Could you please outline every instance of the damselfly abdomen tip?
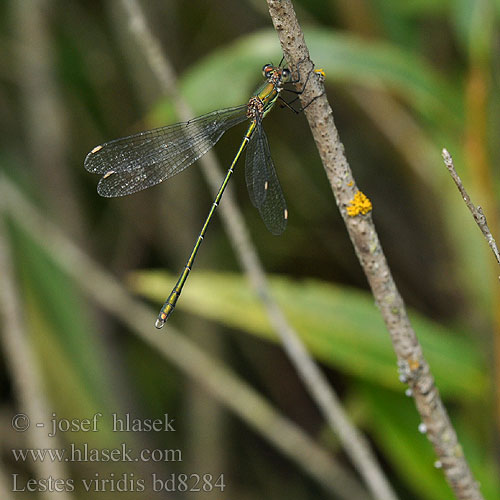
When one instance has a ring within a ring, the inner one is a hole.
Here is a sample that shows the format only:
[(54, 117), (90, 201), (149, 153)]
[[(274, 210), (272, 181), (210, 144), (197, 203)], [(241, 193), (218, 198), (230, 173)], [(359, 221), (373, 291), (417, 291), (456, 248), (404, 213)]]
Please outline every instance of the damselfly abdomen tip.
[(158, 317), (155, 323), (155, 327), (158, 329), (162, 329), (166, 322), (167, 321), (159, 318)]

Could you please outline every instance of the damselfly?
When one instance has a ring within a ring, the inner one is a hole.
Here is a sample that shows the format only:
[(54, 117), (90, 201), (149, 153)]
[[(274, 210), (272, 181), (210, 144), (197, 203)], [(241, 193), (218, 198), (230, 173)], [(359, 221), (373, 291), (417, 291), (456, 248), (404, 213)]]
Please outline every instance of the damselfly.
[(124, 196), (153, 186), (177, 174), (192, 164), (216, 144), (226, 130), (244, 121), (250, 122), (241, 144), (224, 178), (188, 260), (176, 284), (159, 313), (155, 326), (161, 329), (174, 309), (193, 264), (208, 226), (219, 203), (235, 166), (243, 151), (247, 148), (245, 173), (248, 190), (253, 205), (258, 209), (265, 224), (271, 233), (278, 235), (285, 230), (288, 214), (284, 197), (272, 161), (266, 136), (261, 121), (273, 107), (283, 88), (284, 84), (291, 81), (291, 73), (287, 68), (266, 64), (262, 71), (266, 80), (245, 105), (215, 111), (185, 122), (159, 128), (108, 142), (96, 147), (87, 155), (84, 165), (87, 171), (103, 175), (98, 184), (97, 190), (100, 195), (106, 197)]

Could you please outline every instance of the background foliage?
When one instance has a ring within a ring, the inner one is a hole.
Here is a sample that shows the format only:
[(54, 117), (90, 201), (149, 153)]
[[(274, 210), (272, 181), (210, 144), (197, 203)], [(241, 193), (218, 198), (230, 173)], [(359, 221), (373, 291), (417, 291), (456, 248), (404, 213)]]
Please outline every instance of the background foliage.
[[(491, 0), (360, 0), (294, 1), (314, 62), (325, 70), (327, 90), (340, 134), (359, 185), (373, 202), (375, 221), (396, 282), (413, 313), (413, 323), (485, 497), (500, 498), (498, 467), (498, 397), (495, 393), (495, 332), (500, 330), (497, 270), (488, 249), (441, 162), (441, 147), (447, 147), (474, 201), (482, 205), (493, 233), (498, 236), (499, 162), (499, 2)], [(97, 179), (83, 170), (84, 155), (96, 144), (146, 128), (176, 122), (176, 116), (128, 32), (128, 22), (118, 2), (10, 1), (0, 3), (0, 167), (41, 212), (132, 290), (159, 306), (183, 265), (212, 199), (196, 166), (166, 184), (124, 199), (99, 200), (95, 190)], [(267, 117), (265, 127), (290, 214), (287, 231), (279, 238), (269, 235), (247, 196), (241, 164), (231, 184), (280, 303), (312, 353), (321, 362), (357, 425), (368, 435), (398, 493), (407, 500), (452, 498), (425, 437), (418, 433), (418, 416), (400, 383), (390, 343), (348, 239), (303, 117), (279, 108)], [(156, 418), (168, 413), (176, 417), (177, 433), (132, 436), (140, 445), (183, 449), (184, 463), (125, 468), (127, 473), (225, 472), (229, 498), (326, 498), (330, 495), (168, 363), (86, 296), (19, 224), (9, 221), (8, 234), (23, 304), (23, 320), (44, 375), (51, 411), (65, 417), (84, 418), (98, 411)], [(239, 268), (220, 221), (215, 218), (172, 322), (227, 364), (342, 461), (343, 455), (297, 378)], [(143, 2), (150, 23), (179, 74), (180, 91), (197, 113), (244, 103), (259, 81), (262, 64), (281, 60), (280, 49), (263, 1), (151, 1)], [(2, 429), (7, 429), (19, 403), (10, 372), (2, 364)], [(30, 478), (30, 469), (14, 462), (9, 448), (25, 446), (20, 435), (7, 431), (0, 451), (8, 475), (15, 471)], [(223, 166), (231, 160), (243, 133), (240, 129), (228, 132), (215, 149)], [(97, 435), (64, 436), (65, 442), (89, 442), (95, 446), (118, 446), (120, 438), (104, 430)], [(73, 477), (123, 473), (122, 469), (93, 464), (69, 465)], [(126, 498), (123, 493), (108, 493), (105, 498)]]

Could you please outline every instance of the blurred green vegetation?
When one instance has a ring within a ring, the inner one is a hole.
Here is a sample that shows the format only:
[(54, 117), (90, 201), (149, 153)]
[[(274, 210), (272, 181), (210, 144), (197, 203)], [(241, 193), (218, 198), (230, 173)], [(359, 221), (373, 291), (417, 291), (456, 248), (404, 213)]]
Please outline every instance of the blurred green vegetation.
[[(447, 147), (474, 203), (482, 205), (494, 236), (499, 234), (499, 146), (499, 1), (295, 0), (295, 5), (314, 63), (325, 70), (327, 91), (339, 132), (358, 183), (374, 205), (373, 216), (395, 280), (412, 313), (413, 324), (485, 498), (500, 498), (498, 380), (493, 367), (500, 364), (493, 332), (500, 331), (498, 273), (494, 259), (442, 163), (441, 148)], [(139, 130), (174, 122), (178, 118), (128, 31), (129, 22), (119, 2), (33, 2), (9, 0), (0, 4), (0, 168), (43, 214), (133, 291), (159, 308), (185, 261), (212, 200), (197, 166), (160, 186), (124, 199), (100, 199), (95, 190), (97, 179), (82, 168), (85, 155), (95, 145)], [(85, 418), (101, 411), (107, 420), (113, 412), (147, 418), (175, 415), (178, 432), (127, 435), (131, 447), (181, 448), (186, 458), (181, 464), (68, 464), (72, 477), (168, 474), (175, 472), (224, 472), (228, 497), (254, 499), (273, 491), (273, 499), (332, 498), (322, 488), (209, 397), (124, 327), (118, 317), (111, 317), (60, 268), (56, 256), (47, 254), (21, 224), (9, 220), (8, 232), (23, 308), (23, 322), (43, 372), (50, 411), (68, 418)], [(400, 382), (390, 341), (345, 231), (304, 118), (278, 108), (266, 118), (265, 127), (290, 214), (287, 230), (280, 238), (269, 235), (247, 196), (241, 162), (231, 183), (279, 303), (340, 394), (356, 424), (367, 434), (400, 498), (411, 500), (453, 498), (426, 438), (418, 432), (418, 415)], [(246, 282), (219, 219), (215, 218), (171, 323), (222, 360), (340, 459), (346, 460), (281, 349), (260, 304)], [(281, 51), (263, 0), (169, 1), (142, 1), (150, 24), (179, 75), (179, 91), (197, 114), (244, 103), (261, 79), (262, 64), (281, 60)], [(2, 429), (10, 429), (10, 418), (21, 409), (12, 375), (2, 362)], [(126, 439), (103, 426), (101, 433), (63, 435), (63, 444), (88, 442), (93, 447), (116, 447)], [(29, 446), (9, 430), (0, 452), (8, 481), (14, 471), (33, 478), (32, 468), (15, 462), (9, 448)], [(214, 149), (223, 167), (231, 160), (242, 136), (242, 128), (228, 132)], [(122, 492), (106, 492), (106, 499), (130, 497)], [(34, 498), (34, 494), (15, 494), (12, 498)], [(79, 490), (74, 498), (91, 498)]]

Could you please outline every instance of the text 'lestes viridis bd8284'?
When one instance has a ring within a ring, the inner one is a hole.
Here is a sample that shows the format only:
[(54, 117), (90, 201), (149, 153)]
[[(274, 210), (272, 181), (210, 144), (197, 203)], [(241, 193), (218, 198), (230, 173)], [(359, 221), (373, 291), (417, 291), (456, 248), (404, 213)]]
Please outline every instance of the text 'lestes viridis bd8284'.
[[(223, 134), (232, 127), (246, 120), (250, 121), (247, 131), (221, 185), (188, 260), (175, 286), (162, 307), (155, 324), (156, 328), (162, 328), (174, 309), (191, 269), (208, 226), (219, 203), (236, 164), (243, 151), (247, 148), (245, 173), (248, 190), (253, 205), (258, 209), (265, 224), (272, 234), (279, 235), (285, 230), (288, 214), (285, 201), (273, 164), (266, 136), (262, 126), (262, 120), (273, 107), (285, 83), (291, 83), (291, 72), (286, 68), (267, 64), (262, 68), (266, 81), (254, 94), (245, 105), (215, 111), (185, 122), (163, 127), (107, 142), (94, 148), (85, 158), (84, 167), (90, 172), (103, 175), (98, 184), (97, 190), (100, 195), (106, 197), (124, 196), (153, 186), (177, 174), (192, 164), (216, 144)], [(321, 75), (323, 71), (316, 70)]]

